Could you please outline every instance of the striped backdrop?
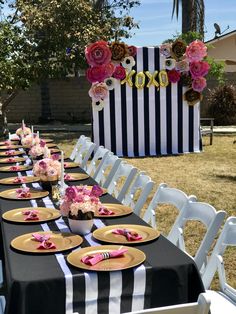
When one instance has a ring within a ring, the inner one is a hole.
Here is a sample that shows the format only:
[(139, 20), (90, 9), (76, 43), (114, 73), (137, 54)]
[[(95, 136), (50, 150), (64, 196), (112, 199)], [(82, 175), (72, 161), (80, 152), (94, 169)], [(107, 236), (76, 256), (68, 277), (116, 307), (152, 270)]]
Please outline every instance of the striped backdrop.
[[(201, 148), (200, 133), (199, 129), (200, 123), (199, 104), (192, 107), (187, 104), (183, 99), (184, 89), (178, 84), (170, 84), (166, 87), (160, 87), (160, 91), (153, 85), (149, 88), (137, 89), (135, 85), (131, 88), (127, 83), (123, 85), (117, 82), (115, 89), (109, 92), (109, 96), (103, 110), (98, 112), (93, 109), (93, 139), (96, 144), (104, 146), (119, 156), (151, 156), (175, 154), (191, 152), (199, 152)], [(155, 70), (159, 71), (164, 69), (164, 58), (160, 55), (158, 47), (140, 47), (137, 49), (136, 64), (133, 68), (137, 73), (141, 71), (148, 71), (152, 74)], [(149, 80), (146, 76), (145, 86)]]

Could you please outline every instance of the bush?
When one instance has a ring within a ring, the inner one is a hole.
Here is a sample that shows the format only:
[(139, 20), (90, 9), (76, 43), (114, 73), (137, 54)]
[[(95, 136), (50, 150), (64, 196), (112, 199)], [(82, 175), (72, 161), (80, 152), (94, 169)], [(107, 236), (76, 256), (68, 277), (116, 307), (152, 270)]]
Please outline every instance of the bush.
[(236, 123), (236, 90), (234, 86), (232, 85), (223, 84), (211, 90), (207, 99), (209, 106), (209, 112), (211, 116), (215, 119), (214, 121), (216, 125), (235, 125)]

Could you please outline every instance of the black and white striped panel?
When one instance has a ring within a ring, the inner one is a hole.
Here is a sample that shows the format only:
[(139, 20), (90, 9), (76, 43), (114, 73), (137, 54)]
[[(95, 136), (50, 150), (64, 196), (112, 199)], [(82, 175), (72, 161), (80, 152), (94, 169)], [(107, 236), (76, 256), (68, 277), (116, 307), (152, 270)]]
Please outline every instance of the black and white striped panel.
[[(198, 103), (193, 107), (189, 106), (183, 99), (184, 89), (180, 84), (170, 84), (166, 87), (160, 87), (159, 91), (154, 85), (147, 88), (148, 79), (147, 76), (144, 89), (137, 89), (135, 86), (131, 87), (127, 84), (122, 85), (118, 81), (114, 90), (110, 91), (106, 104), (103, 110), (98, 112), (93, 110), (93, 138), (95, 143), (99, 145), (103, 145), (119, 156), (151, 156), (175, 154), (200, 151), (200, 137), (199, 135), (200, 107)], [(164, 57), (160, 55), (158, 47), (141, 47), (137, 49), (136, 62), (134, 69), (136, 73), (148, 71), (151, 73), (164, 69)]]

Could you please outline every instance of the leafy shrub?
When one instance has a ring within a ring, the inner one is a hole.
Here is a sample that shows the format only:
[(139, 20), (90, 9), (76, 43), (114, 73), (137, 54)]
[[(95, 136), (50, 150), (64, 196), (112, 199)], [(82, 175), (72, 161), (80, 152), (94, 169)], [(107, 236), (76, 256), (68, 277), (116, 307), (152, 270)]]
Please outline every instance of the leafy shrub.
[(236, 124), (236, 90), (234, 86), (232, 85), (223, 84), (211, 90), (208, 97), (207, 98), (209, 106), (209, 114), (213, 117), (215, 118), (215, 124), (218, 125), (231, 125)]

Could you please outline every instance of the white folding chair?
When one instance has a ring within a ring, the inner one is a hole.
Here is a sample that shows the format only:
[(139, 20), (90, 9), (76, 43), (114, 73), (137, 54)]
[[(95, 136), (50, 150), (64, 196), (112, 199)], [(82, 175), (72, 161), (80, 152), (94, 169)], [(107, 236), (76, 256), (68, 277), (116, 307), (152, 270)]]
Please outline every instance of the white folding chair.
[(100, 162), (102, 162), (103, 158), (105, 158), (110, 151), (102, 146), (99, 146), (96, 151), (87, 168), (86, 172), (92, 177), (94, 177), (95, 174)]
[(70, 156), (70, 159), (73, 160), (74, 160), (77, 154), (80, 150), (84, 143), (88, 141), (91, 141), (90, 138), (83, 135), (81, 135), (78, 140), (74, 147), (72, 152)]
[(209, 314), (210, 305), (210, 301), (207, 297), (205, 293), (201, 293), (198, 298), (197, 302), (174, 305), (150, 309), (137, 311), (126, 313), (125, 314), (154, 314)]
[[(118, 200), (122, 202), (124, 198), (126, 193), (130, 186), (134, 178), (137, 173), (138, 169), (136, 168), (124, 161), (122, 161), (119, 165), (118, 169), (116, 171), (110, 181), (110, 178), (106, 181), (107, 187), (107, 192), (112, 195)], [(111, 181), (108, 185), (107, 182)]]
[(81, 146), (81, 147), (76, 153), (76, 155), (74, 161), (80, 164), (80, 167), (85, 170), (87, 169), (87, 165), (88, 161), (96, 147), (96, 144), (90, 141), (85, 141)]
[(203, 239), (194, 257), (194, 260), (200, 272), (202, 272), (201, 268), (206, 266), (207, 259), (207, 255), (215, 238), (220, 227), (225, 217), (226, 213), (225, 211), (216, 211), (214, 207), (206, 203), (198, 202), (192, 200), (188, 200), (188, 201), (178, 216), (170, 232), (167, 237), (170, 241), (179, 247), (179, 248), (187, 253), (185, 249), (185, 244), (184, 240), (183, 229), (187, 221), (194, 220), (199, 221), (204, 224), (207, 230)]
[(94, 175), (94, 178), (99, 185), (105, 188), (107, 188), (120, 164), (122, 160), (111, 152), (109, 152), (102, 160), (99, 165)]
[(160, 204), (170, 204), (174, 206), (179, 210), (179, 213), (181, 211), (189, 199), (195, 199), (195, 197), (193, 196), (188, 196), (182, 191), (178, 189), (169, 187), (166, 183), (161, 183), (158, 188), (151, 201), (143, 217), (143, 218), (146, 222), (151, 224), (153, 228), (157, 229), (156, 222), (156, 216), (155, 211), (159, 203)]
[[(136, 177), (126, 194), (125, 197), (122, 202), (125, 205), (132, 207), (135, 214), (139, 216), (141, 215), (141, 210), (143, 207), (153, 187), (154, 183), (149, 176), (146, 175), (145, 172), (140, 172)], [(141, 192), (140, 193), (136, 202), (135, 198), (137, 192)]]
[(225, 251), (228, 246), (236, 246), (236, 217), (229, 217), (226, 222), (218, 239), (213, 250), (202, 278), (205, 289), (209, 289), (213, 278), (217, 271), (219, 276), (220, 291), (207, 290), (206, 293), (211, 301), (211, 305), (210, 309), (212, 314), (220, 314), (224, 313), (231, 314), (236, 314), (236, 289), (235, 289), (227, 283), (224, 264), (223, 257)]

